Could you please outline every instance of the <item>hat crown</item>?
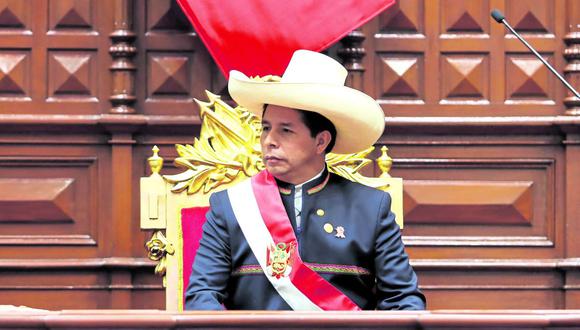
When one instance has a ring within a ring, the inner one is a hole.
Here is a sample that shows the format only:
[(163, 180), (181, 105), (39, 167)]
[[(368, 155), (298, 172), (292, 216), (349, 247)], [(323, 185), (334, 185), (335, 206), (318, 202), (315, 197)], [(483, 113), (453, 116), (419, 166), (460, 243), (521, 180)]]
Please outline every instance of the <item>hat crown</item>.
[(320, 53), (307, 50), (296, 50), (293, 55), (281, 79), (281, 82), (288, 83), (304, 83), (327, 84), (344, 86), (348, 72), (340, 63), (330, 57)]

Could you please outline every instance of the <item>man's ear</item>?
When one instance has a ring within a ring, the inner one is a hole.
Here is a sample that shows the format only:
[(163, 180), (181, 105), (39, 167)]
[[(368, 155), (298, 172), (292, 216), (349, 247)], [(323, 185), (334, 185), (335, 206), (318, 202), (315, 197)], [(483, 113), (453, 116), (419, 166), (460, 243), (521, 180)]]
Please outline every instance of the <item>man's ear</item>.
[(325, 153), (326, 148), (329, 144), (331, 140), (332, 137), (329, 131), (325, 130), (317, 134), (315, 140), (316, 138), (316, 148), (318, 153)]

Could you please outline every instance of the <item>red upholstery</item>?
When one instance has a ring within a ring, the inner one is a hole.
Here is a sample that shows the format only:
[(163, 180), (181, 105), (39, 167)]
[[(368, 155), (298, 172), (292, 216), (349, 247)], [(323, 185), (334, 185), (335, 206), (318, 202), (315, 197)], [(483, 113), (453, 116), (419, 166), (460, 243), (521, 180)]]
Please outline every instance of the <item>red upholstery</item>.
[(209, 207), (195, 207), (191, 208), (185, 208), (181, 210), (181, 222), (183, 250), (183, 258), (182, 262), (183, 268), (183, 288), (184, 294), (189, 282), (190, 274), (191, 276), (192, 267), (202, 234), (202, 227), (206, 220), (205, 214), (209, 209)]

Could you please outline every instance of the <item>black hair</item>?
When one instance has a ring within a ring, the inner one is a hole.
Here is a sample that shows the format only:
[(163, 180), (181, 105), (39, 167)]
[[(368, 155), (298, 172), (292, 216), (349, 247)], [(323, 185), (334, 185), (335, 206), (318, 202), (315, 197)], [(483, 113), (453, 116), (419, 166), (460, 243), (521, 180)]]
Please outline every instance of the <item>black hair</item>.
[(328, 145), (325, 150), (325, 153), (330, 153), (335, 145), (336, 137), (337, 133), (334, 124), (328, 119), (322, 115), (316, 112), (301, 110), (299, 110), (303, 123), (309, 128), (312, 137), (316, 137), (318, 133), (325, 131), (329, 131), (331, 135), (331, 139)]
[[(298, 109), (294, 109), (300, 112), (302, 121), (309, 130), (312, 138), (316, 137), (319, 133), (325, 131), (330, 131), (331, 139), (328, 145), (325, 150), (325, 153), (330, 153), (335, 145), (337, 132), (335, 127), (333, 123), (327, 118), (320, 114), (316, 112)], [(264, 104), (263, 109), (262, 115), (264, 115), (268, 104)]]

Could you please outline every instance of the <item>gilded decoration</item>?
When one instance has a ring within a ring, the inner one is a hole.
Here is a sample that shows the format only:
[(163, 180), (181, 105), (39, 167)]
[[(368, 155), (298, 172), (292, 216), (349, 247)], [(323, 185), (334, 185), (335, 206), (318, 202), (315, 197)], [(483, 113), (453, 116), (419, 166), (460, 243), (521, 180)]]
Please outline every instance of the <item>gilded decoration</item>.
[(200, 137), (194, 139), (194, 145), (175, 145), (179, 156), (175, 161), (176, 165), (186, 169), (185, 172), (175, 175), (167, 175), (163, 177), (173, 185), (172, 192), (180, 192), (187, 190), (188, 195), (200, 192), (207, 193), (221, 185), (232, 183), (252, 176), (264, 168), (261, 156), (259, 140), (261, 129), (261, 124), (259, 119), (239, 106), (234, 108), (226, 103), (217, 95), (206, 92), (210, 102), (196, 101), (200, 108), (201, 126)]
[(146, 244), (149, 259), (153, 261), (159, 261), (155, 269), (155, 273), (161, 276), (164, 276), (166, 271), (167, 265), (167, 260), (166, 255), (168, 254), (173, 255), (175, 252), (173, 245), (168, 241), (161, 231), (156, 231), (151, 238)]
[[(260, 144), (261, 124), (259, 119), (239, 106), (234, 108), (221, 99), (221, 97), (206, 91), (209, 101), (205, 102), (195, 99), (200, 108), (201, 129), (199, 138), (194, 138), (194, 145), (175, 145), (179, 156), (175, 161), (176, 165), (186, 169), (180, 174), (163, 176), (169, 183), (173, 184), (172, 191), (177, 192), (185, 191), (189, 194), (200, 192), (207, 194), (219, 186), (236, 182), (252, 176), (265, 168), (261, 158)], [(358, 172), (365, 166), (373, 161), (366, 156), (374, 150), (372, 146), (367, 149), (353, 154), (327, 154), (326, 159), (330, 172), (340, 175), (350, 180), (381, 189), (387, 188), (388, 184), (384, 179), (389, 177), (388, 172), (390, 164), (384, 165), (386, 159), (391, 159), (386, 154), (386, 148), (382, 150), (383, 155), (379, 159), (379, 165), (383, 173), (379, 178), (364, 176)], [(270, 81), (278, 81), (280, 77), (272, 76), (251, 77), (255, 80)]]

